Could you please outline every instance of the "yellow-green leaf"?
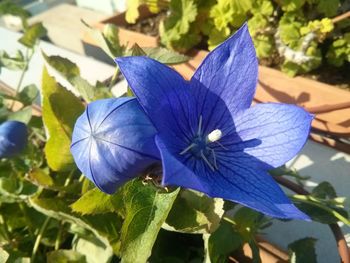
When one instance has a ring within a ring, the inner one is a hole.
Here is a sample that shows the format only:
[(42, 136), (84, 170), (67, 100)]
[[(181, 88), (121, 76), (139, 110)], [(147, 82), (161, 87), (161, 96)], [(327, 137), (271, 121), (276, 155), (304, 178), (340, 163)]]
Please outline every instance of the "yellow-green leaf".
[(42, 98), (43, 120), (45, 127), (46, 127), (48, 140), (45, 146), (45, 154), (49, 167), (55, 171), (67, 171), (75, 168), (73, 158), (70, 152), (71, 137), (74, 124), (79, 115), (84, 111), (84, 107), (80, 100), (69, 91), (56, 82), (54, 78), (49, 75), (46, 68), (44, 67), (42, 79)]

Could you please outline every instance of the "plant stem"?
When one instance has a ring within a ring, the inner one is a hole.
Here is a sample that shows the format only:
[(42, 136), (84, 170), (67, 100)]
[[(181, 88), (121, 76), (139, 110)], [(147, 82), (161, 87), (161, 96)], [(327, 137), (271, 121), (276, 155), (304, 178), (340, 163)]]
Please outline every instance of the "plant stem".
[(294, 201), (299, 201), (313, 205), (314, 205), (322, 209), (327, 211), (332, 214), (337, 218), (343, 222), (349, 225), (350, 225), (350, 221), (346, 218), (336, 211), (331, 209), (328, 207), (324, 205), (318, 200), (312, 197), (313, 196), (298, 195), (290, 196), (290, 198)]
[(51, 219), (50, 217), (47, 217), (44, 223), (40, 229), (40, 230), (34, 244), (32, 252), (31, 261), (31, 262), (35, 262), (34, 260), (38, 249), (42, 238), (47, 226)]
[(109, 84), (109, 88), (111, 89), (115, 83), (118, 77), (119, 73), (119, 67), (116, 67), (116, 69)]
[(56, 237), (54, 249), (57, 250), (58, 250), (60, 246), (61, 240), (63, 229), (64, 224), (65, 223), (61, 222), (59, 227), (57, 237)]
[[(24, 68), (21, 73), (20, 78), (15, 90), (15, 95), (16, 97), (22, 85), (24, 78), (25, 75), (28, 69), (29, 64), (34, 54), (34, 50), (32, 49), (27, 48), (26, 51), (25, 57), (26, 59), (26, 63)], [(10, 107), (11, 111), (13, 109), (15, 102), (14, 100), (13, 100)], [(31, 51), (31, 53), (29, 56), (29, 52)]]

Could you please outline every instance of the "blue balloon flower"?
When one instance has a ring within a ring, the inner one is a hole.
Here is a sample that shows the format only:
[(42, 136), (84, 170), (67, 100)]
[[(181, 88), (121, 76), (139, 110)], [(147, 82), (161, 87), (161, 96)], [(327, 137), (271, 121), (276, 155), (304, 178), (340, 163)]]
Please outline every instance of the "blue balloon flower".
[(7, 158), (12, 157), (20, 153), (24, 149), (27, 144), (27, 128), (25, 124), (21, 122), (17, 121), (6, 121), (0, 125), (0, 158)]
[(239, 203), (266, 214), (280, 218), (292, 218), (309, 220), (308, 216), (304, 214), (293, 205), (267, 171), (272, 168), (280, 166), (297, 154), (306, 142), (313, 116), (301, 108), (293, 105), (269, 103), (256, 105), (250, 108), (256, 88), (258, 73), (258, 64), (254, 47), (246, 25), (244, 25), (230, 38), (211, 52), (208, 55), (189, 81), (184, 80), (176, 71), (156, 61), (146, 57), (118, 57), (116, 61), (141, 105), (158, 131), (155, 140), (160, 151), (163, 168), (163, 185), (176, 185), (201, 191), (212, 197), (219, 197)]
[(126, 181), (138, 176), (139, 173), (160, 159), (158, 150), (154, 142), (154, 138), (156, 131), (145, 114), (135, 98), (121, 98), (117, 99), (106, 99), (93, 102), (88, 105), (85, 112), (78, 118), (73, 131), (71, 149), (72, 154), (79, 169), (98, 187), (103, 191), (111, 194), (121, 185)]

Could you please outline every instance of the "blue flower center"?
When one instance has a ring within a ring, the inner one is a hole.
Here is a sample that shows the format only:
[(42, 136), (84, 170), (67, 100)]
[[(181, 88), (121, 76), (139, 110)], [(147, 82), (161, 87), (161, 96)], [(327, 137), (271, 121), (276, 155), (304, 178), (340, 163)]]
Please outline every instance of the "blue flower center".
[(183, 155), (187, 153), (191, 153), (193, 157), (199, 160), (203, 160), (208, 167), (213, 171), (218, 170), (215, 151), (208, 145), (214, 141), (224, 148), (218, 141), (221, 137), (222, 134), (220, 130), (215, 130), (208, 135), (204, 136), (201, 129), (202, 123), (202, 117), (200, 115), (197, 135), (192, 140), (191, 144), (178, 154)]
[(201, 153), (202, 152), (206, 157), (210, 155), (210, 150), (211, 150), (207, 143), (206, 139), (202, 137), (196, 136), (198, 137), (195, 137), (192, 143), (194, 145), (191, 149), (191, 153), (197, 158), (199, 159), (202, 158)]

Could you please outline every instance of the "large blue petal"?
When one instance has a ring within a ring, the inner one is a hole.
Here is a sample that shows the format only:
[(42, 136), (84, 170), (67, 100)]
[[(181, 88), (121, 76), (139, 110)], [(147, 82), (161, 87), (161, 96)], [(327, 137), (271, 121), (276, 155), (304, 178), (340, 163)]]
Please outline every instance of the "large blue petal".
[(159, 159), (159, 152), (154, 142), (154, 138), (156, 131), (139, 105), (136, 99), (128, 98), (121, 98), (119, 99), (109, 99), (97, 101), (89, 104), (85, 112), (78, 119), (74, 128), (71, 149), (71, 151), (79, 169), (104, 192), (109, 193), (113, 193), (116, 188), (128, 180), (135, 177), (146, 168)]
[(177, 158), (164, 144), (159, 136), (156, 136), (156, 143), (161, 153), (163, 169), (163, 185), (175, 185), (200, 191), (205, 193), (211, 197), (218, 197), (233, 201), (249, 207), (268, 215), (279, 218), (284, 218), (310, 220), (308, 216), (304, 214), (295, 207), (285, 195), (272, 177), (262, 170), (253, 169), (248, 166), (243, 167), (231, 163), (219, 162), (219, 170), (212, 171), (199, 163), (195, 161), (195, 166), (191, 165), (184, 165), (184, 160)]
[(157, 130), (159, 132), (169, 137), (180, 151), (189, 145), (193, 135), (196, 132), (198, 124), (198, 117), (192, 112), (195, 104), (194, 98), (190, 94), (190, 88), (187, 81), (184, 80), (181, 75), (174, 70), (152, 59), (145, 57), (123, 57), (115, 59), (132, 90)]
[[(198, 100), (197, 111), (205, 115), (211, 112), (215, 109), (216, 99), (209, 95), (209, 91), (217, 95), (216, 98), (221, 98), (225, 103), (232, 115), (240, 110), (248, 108), (251, 104), (255, 93), (258, 75), (258, 63), (253, 43), (246, 24), (244, 24), (235, 34), (224, 42), (211, 52), (207, 56), (197, 70), (191, 80), (191, 85), (194, 89), (194, 95)], [(203, 85), (198, 85), (200, 83)]]
[[(286, 104), (268, 103), (264, 104), (259, 104), (236, 115), (234, 119), (236, 134), (241, 141), (238, 141), (229, 137), (223, 139), (223, 143), (227, 147), (231, 149), (231, 153), (226, 153), (232, 157), (241, 158), (243, 162), (252, 163), (248, 158), (244, 159), (238, 150), (241, 149), (245, 153), (256, 158), (271, 167), (277, 167), (284, 164), (295, 156), (301, 149), (307, 140), (310, 129), (313, 116), (300, 107)], [(253, 143), (255, 140), (257, 143)]]

